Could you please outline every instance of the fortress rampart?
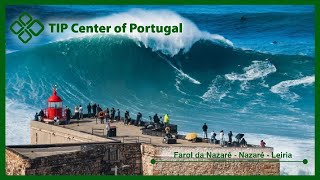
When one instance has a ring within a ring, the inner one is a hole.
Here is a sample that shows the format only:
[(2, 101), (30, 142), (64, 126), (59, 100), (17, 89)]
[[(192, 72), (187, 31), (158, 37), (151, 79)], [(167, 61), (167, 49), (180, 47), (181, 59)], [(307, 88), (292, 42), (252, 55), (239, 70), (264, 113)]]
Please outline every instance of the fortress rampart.
[[(120, 122), (115, 123), (118, 133), (117, 137), (111, 138), (107, 138), (103, 135), (95, 135), (92, 130), (96, 128), (102, 129), (105, 125), (96, 123), (95, 121), (84, 121), (79, 124), (75, 123), (63, 126), (56, 126), (39, 122), (31, 121), (31, 145), (10, 146), (6, 147), (6, 174), (9, 175), (280, 175), (280, 163), (278, 159), (271, 159), (270, 156), (274, 149), (269, 147), (264, 148), (254, 147), (223, 147), (206, 143), (192, 143), (185, 140), (178, 140), (178, 144), (162, 144), (162, 138), (143, 135), (138, 127), (123, 126)], [(196, 154), (208, 154), (206, 153), (219, 154), (231, 154), (231, 158), (226, 159), (212, 158), (196, 158)], [(239, 152), (250, 154), (264, 154), (264, 158), (239, 158)], [(192, 157), (175, 157), (178, 153), (186, 155), (192, 153)], [(150, 141), (140, 141), (144, 138), (150, 138)], [(150, 162), (155, 160), (155, 164)]]

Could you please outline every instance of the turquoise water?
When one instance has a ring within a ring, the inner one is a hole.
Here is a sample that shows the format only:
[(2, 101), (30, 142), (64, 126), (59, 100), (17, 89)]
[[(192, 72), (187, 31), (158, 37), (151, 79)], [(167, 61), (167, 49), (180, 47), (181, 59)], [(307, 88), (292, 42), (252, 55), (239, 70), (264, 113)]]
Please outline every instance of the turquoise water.
[[(210, 131), (231, 130), (235, 133), (245, 133), (249, 143), (258, 144), (262, 138), (277, 151), (293, 151), (295, 160), (306, 158), (311, 159), (311, 163), (303, 168), (297, 165), (282, 165), (282, 174), (313, 174), (314, 142), (314, 14), (312, 6), (217, 6), (186, 6), (182, 8), (178, 6), (136, 6), (140, 9), (132, 10), (133, 6), (92, 6), (84, 8), (80, 6), (42, 6), (29, 8), (28, 12), (35, 14), (44, 21), (51, 20), (53, 11), (56, 19), (76, 19), (86, 25), (94, 22), (107, 23), (118, 22), (126, 18), (130, 21), (140, 20), (145, 22), (162, 23), (161, 18), (166, 17), (168, 23), (184, 22), (186, 32), (177, 36), (111, 35), (99, 34), (83, 37), (67, 33), (59, 36), (48, 34), (31, 43), (31, 47), (19, 45), (11, 34), (7, 33), (6, 80), (7, 144), (20, 144), (29, 142), (15, 133), (19, 129), (25, 133), (22, 127), (15, 127), (19, 121), (27, 122), (41, 108), (46, 107), (46, 100), (52, 94), (51, 86), (58, 84), (58, 94), (64, 99), (64, 105), (72, 107), (79, 104), (98, 103), (104, 108), (119, 107), (122, 111), (129, 110), (133, 116), (138, 112), (142, 112), (144, 121), (155, 113), (162, 114), (169, 113), (171, 122), (178, 125), (179, 133), (194, 132), (201, 133), (202, 123), (207, 122)], [(7, 24), (12, 20), (25, 6), (17, 7), (7, 6)], [(286, 142), (290, 142), (296, 146), (289, 146)], [(16, 112), (20, 116), (13, 116)], [(240, 20), (243, 15), (246, 19)]]

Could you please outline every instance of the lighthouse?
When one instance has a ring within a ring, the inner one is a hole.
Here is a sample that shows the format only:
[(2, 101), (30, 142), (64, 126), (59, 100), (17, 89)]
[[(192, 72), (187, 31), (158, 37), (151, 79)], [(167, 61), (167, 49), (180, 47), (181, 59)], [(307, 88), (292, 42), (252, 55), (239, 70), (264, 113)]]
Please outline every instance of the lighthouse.
[(48, 98), (47, 117), (48, 119), (52, 120), (56, 117), (59, 117), (57, 118), (62, 119), (62, 104), (62, 100), (57, 94), (57, 90), (56, 86), (57, 85), (53, 86), (53, 95)]

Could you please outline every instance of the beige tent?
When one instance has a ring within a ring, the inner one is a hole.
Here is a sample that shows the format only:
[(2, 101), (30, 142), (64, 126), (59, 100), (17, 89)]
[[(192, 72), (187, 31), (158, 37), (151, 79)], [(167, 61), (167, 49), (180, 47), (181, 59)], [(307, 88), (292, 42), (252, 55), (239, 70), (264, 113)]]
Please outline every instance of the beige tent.
[(189, 140), (193, 140), (193, 139), (197, 138), (197, 134), (195, 133), (188, 133), (185, 138), (185, 139)]

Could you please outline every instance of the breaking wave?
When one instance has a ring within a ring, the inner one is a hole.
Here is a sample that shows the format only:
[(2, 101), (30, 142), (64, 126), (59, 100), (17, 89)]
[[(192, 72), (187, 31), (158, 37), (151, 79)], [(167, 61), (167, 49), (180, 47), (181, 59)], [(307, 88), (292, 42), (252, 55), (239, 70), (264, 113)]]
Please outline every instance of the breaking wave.
[[(125, 13), (120, 13), (94, 20), (95, 23), (116, 23), (126, 16), (127, 22), (133, 21), (147, 24), (151, 23), (168, 25), (183, 21), (185, 29), (184, 33), (168, 36), (153, 34), (127, 34), (122, 36), (116, 35), (95, 34), (87, 37), (67, 36), (58, 41), (28, 49), (6, 54), (6, 108), (7, 144), (15, 144), (29, 133), (17, 126), (21, 122), (28, 123), (36, 111), (46, 106), (46, 100), (52, 93), (51, 88), (53, 84), (58, 84), (58, 93), (64, 99), (64, 104), (70, 107), (91, 102), (99, 103), (103, 108), (114, 107), (134, 113), (139, 112), (143, 113), (144, 120), (154, 113), (170, 113), (172, 121), (178, 125), (180, 131), (195, 131), (200, 128), (202, 123), (215, 124), (215, 129), (232, 129), (239, 132), (268, 134), (274, 137), (287, 136), (294, 140), (298, 136), (295, 130), (299, 127), (304, 133), (303, 138), (309, 140), (314, 138), (314, 87), (314, 58), (300, 55), (275, 55), (248, 50), (244, 50), (233, 47), (231, 42), (220, 36), (201, 31), (189, 20), (169, 11), (151, 11), (133, 10)], [(300, 98), (293, 104), (289, 104), (281, 95), (292, 96), (297, 94)], [(19, 122), (12, 115), (15, 111), (19, 111)], [(299, 146), (299, 152), (305, 150)], [(291, 169), (285, 172), (292, 173)], [(306, 78), (301, 78), (302, 73)], [(309, 169), (314, 167), (310, 164)], [(14, 133), (20, 131), (24, 133)]]
[(276, 72), (277, 69), (276, 68), (270, 61), (252, 61), (253, 64), (247, 67), (243, 68), (244, 73), (242, 74), (233, 73), (229, 74), (226, 74), (225, 77), (229, 80), (236, 81), (234, 80), (243, 81), (251, 81), (260, 78), (262, 78), (272, 73)]
[(308, 86), (313, 84), (315, 80), (315, 76), (313, 74), (312, 76), (308, 76), (300, 78), (301, 79), (289, 80), (283, 81), (271, 87), (270, 91), (281, 96), (281, 98), (288, 100), (296, 101), (300, 96), (294, 92), (292, 92), (291, 93), (290, 88), (298, 86)]
[[(193, 44), (200, 40), (209, 40), (213, 42), (228, 46), (233, 46), (233, 43), (229, 40), (220, 35), (216, 34), (211, 34), (207, 32), (199, 30), (197, 26), (191, 21), (185, 18), (174, 12), (167, 10), (152, 10), (132, 9), (127, 12), (113, 14), (105, 17), (102, 17), (90, 20), (91, 21), (82, 22), (81, 25), (92, 25), (97, 24), (101, 25), (105, 24), (110, 25), (113, 27), (117, 25), (121, 22), (129, 24), (133, 22), (137, 23), (138, 25), (145, 26), (153, 24), (163, 26), (175, 26), (182, 22), (183, 26), (183, 30), (182, 33), (176, 33), (169, 36), (159, 33), (140, 33), (136, 32), (130, 33), (127, 30), (126, 33), (120, 34), (134, 40), (138, 45), (142, 45), (143, 47), (150, 48), (154, 51), (160, 51), (164, 54), (168, 55), (173, 56), (177, 54), (181, 51), (187, 52), (191, 48)], [(100, 34), (102, 33), (80, 34), (70, 33), (66, 33), (58, 38), (59, 41), (77, 37), (84, 37)], [(103, 35), (120, 35), (114, 32), (107, 33)]]

